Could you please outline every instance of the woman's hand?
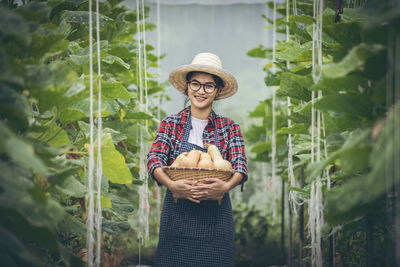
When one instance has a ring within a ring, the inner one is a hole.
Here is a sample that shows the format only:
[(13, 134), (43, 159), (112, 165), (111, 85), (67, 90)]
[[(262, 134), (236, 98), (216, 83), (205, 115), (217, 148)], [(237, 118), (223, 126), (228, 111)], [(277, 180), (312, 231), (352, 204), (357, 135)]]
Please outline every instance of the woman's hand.
[(169, 186), (170, 191), (172, 192), (180, 198), (184, 198), (192, 201), (198, 203), (200, 203), (200, 199), (206, 195), (206, 192), (203, 192), (198, 190), (194, 190), (195, 187), (196, 189), (197, 182), (186, 180), (182, 180), (172, 181)]
[(216, 178), (208, 178), (204, 179), (204, 184), (202, 184), (194, 185), (192, 190), (196, 195), (198, 200), (205, 200), (216, 199), (223, 196), (226, 192), (228, 192), (230, 188), (228, 183)]

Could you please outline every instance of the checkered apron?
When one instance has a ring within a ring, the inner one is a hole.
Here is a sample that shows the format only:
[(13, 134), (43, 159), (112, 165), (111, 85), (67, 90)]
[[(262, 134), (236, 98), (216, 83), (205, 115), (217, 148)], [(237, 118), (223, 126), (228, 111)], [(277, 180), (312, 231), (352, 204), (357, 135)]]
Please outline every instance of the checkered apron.
[[(180, 199), (175, 204), (173, 198), (171, 191), (167, 189), (162, 212), (160, 226), (159, 241), (154, 265), (156, 267), (234, 267), (234, 227), (231, 202), (228, 192), (223, 198), (220, 206), (216, 200), (209, 200), (201, 201), (199, 204), (185, 199)], [(191, 125), (190, 115), (186, 124), (182, 143), (179, 150), (179, 154), (195, 149), (206, 152), (206, 149), (200, 147), (194, 144), (188, 142)], [(214, 127), (215, 144), (221, 152), (218, 139), (217, 127)]]

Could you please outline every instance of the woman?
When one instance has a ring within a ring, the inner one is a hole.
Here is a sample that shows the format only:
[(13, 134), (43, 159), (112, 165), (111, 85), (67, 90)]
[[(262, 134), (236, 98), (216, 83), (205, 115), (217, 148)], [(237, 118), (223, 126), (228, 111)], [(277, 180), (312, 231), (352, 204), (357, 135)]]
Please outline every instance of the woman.
[[(201, 53), (195, 56), (191, 64), (182, 66), (170, 72), (170, 81), (178, 90), (187, 95), (191, 105), (179, 113), (168, 117), (163, 120), (157, 132), (156, 137), (148, 156), (148, 167), (150, 175), (159, 183), (167, 187), (161, 219), (159, 241), (154, 266), (170, 267), (225, 266), (234, 266), (234, 228), (229, 191), (240, 183), (244, 183), (247, 179), (247, 170), (243, 139), (239, 126), (233, 120), (217, 115), (212, 109), (213, 100), (226, 98), (234, 94), (237, 90), (237, 83), (235, 78), (222, 68), (220, 59), (216, 55), (209, 53)], [(186, 180), (172, 181), (160, 167), (171, 165), (177, 156), (184, 152), (195, 149), (207, 152), (203, 145), (208, 143), (217, 145), (223, 158), (230, 161), (235, 172), (230, 180), (225, 182), (218, 179), (208, 178), (205, 184), (199, 184)], [(180, 197), (178, 202), (174, 203), (172, 192)], [(223, 196), (221, 206), (215, 199), (219, 196)]]

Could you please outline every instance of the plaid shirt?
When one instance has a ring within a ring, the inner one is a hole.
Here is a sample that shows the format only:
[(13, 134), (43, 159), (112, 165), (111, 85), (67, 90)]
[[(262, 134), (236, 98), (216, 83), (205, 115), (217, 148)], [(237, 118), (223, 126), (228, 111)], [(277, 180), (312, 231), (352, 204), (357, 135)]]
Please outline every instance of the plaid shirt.
[[(154, 180), (153, 171), (158, 167), (167, 166), (171, 165), (178, 155), (180, 146), (183, 140), (183, 136), (186, 122), (190, 113), (190, 106), (179, 113), (167, 117), (161, 122), (160, 127), (157, 131), (155, 139), (147, 156), (148, 162), (147, 166), (151, 176)], [(213, 110), (209, 117), (207, 125), (203, 133), (203, 144), (214, 144), (214, 125), (217, 125), (217, 130), (223, 158), (231, 162), (232, 166), (235, 171), (243, 174), (242, 187), (243, 191), (243, 184), (247, 179), (247, 163), (245, 153), (244, 142), (239, 125), (232, 120), (215, 114)]]

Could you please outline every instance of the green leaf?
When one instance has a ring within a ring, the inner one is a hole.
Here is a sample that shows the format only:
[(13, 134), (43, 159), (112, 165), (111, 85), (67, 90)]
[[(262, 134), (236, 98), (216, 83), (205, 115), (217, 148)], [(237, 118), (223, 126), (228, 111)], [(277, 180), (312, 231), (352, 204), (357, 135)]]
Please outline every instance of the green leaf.
[(105, 208), (112, 208), (112, 203), (111, 198), (110, 198), (106, 196), (102, 195), (101, 198), (101, 206)]
[(148, 120), (153, 119), (153, 116), (151, 114), (144, 112), (140, 112), (132, 110), (128, 110), (128, 111), (125, 118), (130, 119), (141, 119)]
[(271, 142), (269, 141), (267, 142), (258, 142), (251, 148), (251, 152), (256, 154), (260, 154), (266, 152), (266, 151), (270, 151), (272, 149), (271, 146)]
[(314, 20), (312, 16), (304, 15), (306, 14), (302, 14), (300, 15), (290, 15), (289, 17), (289, 21), (294, 22), (306, 24), (308, 24), (310, 25), (314, 23)]
[(65, 146), (71, 144), (71, 142), (68, 137), (68, 135), (65, 130), (64, 130), (58, 126), (55, 122), (52, 122), (43, 129), (44, 134), (43, 135), (40, 131), (37, 135), (41, 135), (40, 141), (41, 140), (53, 146), (58, 147)]
[[(32, 181), (32, 175), (31, 171), (27, 170), (27, 164), (23, 165), (19, 166), (9, 161), (8, 162), (0, 161), (0, 167), (1, 171), (0, 176), (0, 187), (2, 191), (0, 195), (0, 206), (3, 208), (11, 209), (21, 214), (33, 225), (40, 227), (47, 227), (52, 228), (62, 218), (65, 213), (64, 209), (50, 197), (46, 195), (40, 187)], [(32, 162), (36, 160), (37, 156), (31, 158)], [(22, 153), (19, 157), (23, 157)]]
[(312, 79), (310, 75), (304, 76), (294, 74), (285, 72), (281, 74), (281, 81), (280, 88), (277, 93), (280, 95), (292, 97), (300, 100), (309, 101), (311, 98), (311, 93), (308, 89), (313, 85)]
[(326, 95), (321, 99), (315, 102), (315, 108), (325, 111), (334, 111), (342, 113), (346, 113), (357, 117), (372, 118), (371, 109), (372, 104), (367, 97), (360, 94), (355, 94), (349, 93), (347, 94), (336, 94)]
[(352, 46), (360, 43), (361, 39), (360, 32), (362, 32), (360, 20), (346, 21), (342, 21), (338, 23), (334, 23), (335, 14), (324, 14), (323, 21), (329, 23), (323, 23), (323, 33), (338, 43), (347, 46)]
[(355, 131), (340, 149), (329, 155), (329, 157), (321, 161), (307, 166), (306, 175), (306, 180), (310, 181), (314, 179), (319, 176), (327, 165), (336, 163), (345, 173), (354, 173), (363, 170), (366, 166), (368, 155), (369, 157), (370, 148), (368, 144), (369, 142), (370, 130), (365, 130), (363, 131)]
[(320, 82), (311, 86), (311, 90), (317, 91), (315, 90), (321, 90), (324, 95), (327, 94), (336, 94), (340, 92), (359, 92), (359, 86), (365, 85), (367, 81), (367, 79), (363, 77), (358, 75), (351, 74), (343, 77), (332, 79), (323, 76)]
[(115, 222), (110, 220), (104, 219), (103, 219), (102, 223), (102, 227), (104, 231), (112, 235), (117, 235), (125, 232), (131, 229), (130, 224), (127, 222)]
[(288, 128), (289, 127), (283, 127), (279, 129), (276, 133), (277, 134), (308, 134), (308, 125), (307, 125), (303, 123), (299, 123), (297, 124), (293, 124), (292, 127)]
[(266, 115), (266, 104), (263, 100), (263, 102), (260, 102), (253, 111), (250, 112), (249, 117), (254, 118), (264, 118)]
[(260, 45), (256, 47), (247, 52), (247, 55), (250, 57), (263, 58), (267, 58), (267, 54), (269, 51), (270, 50), (261, 45)]
[(131, 93), (125, 88), (121, 82), (110, 82), (102, 80), (102, 96), (104, 100), (126, 99), (131, 99), (132, 97)]
[(87, 117), (87, 115), (82, 111), (78, 109), (70, 108), (72, 109), (68, 109), (61, 112), (59, 116), (61, 121), (65, 124), (68, 124), (72, 122), (77, 121), (83, 118)]
[(330, 64), (323, 67), (323, 76), (331, 79), (344, 77), (350, 73), (354, 71), (363, 71), (364, 63), (365, 65), (366, 60), (384, 49), (383, 45), (378, 44), (374, 44), (370, 45), (362, 43), (362, 44), (356, 46), (352, 48), (350, 52), (339, 62)]
[[(398, 163), (399, 162), (395, 160), (400, 158), (400, 144), (398, 140), (400, 125), (400, 105), (398, 101), (394, 108), (390, 112), (379, 135), (377, 142), (375, 143), (368, 159), (362, 158), (369, 163), (371, 170), (368, 174), (354, 176), (341, 186), (336, 188), (327, 194), (326, 203), (326, 209), (327, 219), (330, 223), (335, 224), (360, 216), (360, 208), (363, 212), (366, 209), (370, 210), (370, 206), (377, 202), (378, 198), (386, 195), (388, 188), (392, 188), (395, 183), (399, 183), (400, 177), (395, 171)], [(355, 161), (359, 161), (358, 156), (352, 158), (348, 158), (350, 165)], [(379, 127), (378, 124), (374, 127)]]
[(22, 41), (27, 44), (31, 41), (31, 36), (29, 33), (29, 25), (21, 15), (8, 9), (1, 5), (0, 8), (0, 26), (2, 33), (7, 36), (11, 36), (17, 39)]
[(130, 65), (128, 64), (123, 60), (119, 57), (111, 55), (108, 55), (104, 58), (102, 58), (102, 62), (109, 64), (116, 64), (121, 66), (128, 70), (130, 69)]
[(39, 157), (35, 154), (34, 147), (29, 143), (17, 136), (11, 131), (8, 128), (4, 123), (0, 121), (0, 154), (5, 154), (10, 157), (13, 161), (17, 163), (22, 167), (26, 168), (31, 169), (36, 172), (46, 175), (47, 173), (47, 169), (45, 165)]
[[(125, 158), (116, 150), (111, 136), (110, 134), (105, 134), (102, 136), (101, 151), (101, 155), (103, 172), (106, 177), (113, 183), (124, 184), (128, 184), (132, 183), (132, 176), (125, 162)], [(97, 159), (97, 144), (95, 147), (95, 156)]]
[[(61, 18), (61, 20), (65, 20), (70, 23), (75, 23), (79, 25), (84, 25), (88, 27), (89, 21), (89, 12), (87, 11), (73, 11), (67, 10), (69, 11), (64, 12)], [(99, 18), (100, 26), (103, 27), (106, 25), (107, 21), (112, 21), (112, 19), (100, 13)], [(97, 15), (93, 12), (92, 11), (92, 16), (94, 19)]]
[(165, 91), (165, 89), (161, 87), (153, 87), (149, 88), (147, 92), (148, 94), (149, 95), (156, 94), (156, 93)]
[(70, 197), (81, 198), (85, 196), (87, 192), (87, 188), (75, 178), (72, 176), (67, 177), (69, 178), (64, 179), (64, 180), (60, 185), (56, 185), (56, 190), (65, 195)]
[(2, 83), (0, 86), (0, 114), (2, 119), (6, 119), (8, 121), (8, 125), (16, 131), (20, 131), (24, 132), (28, 127), (28, 119), (31, 115), (31, 111), (29, 103), (26, 97), (16, 92), (6, 85)]
[(279, 60), (297, 62), (305, 61), (309, 61), (312, 59), (311, 56), (312, 42), (307, 42), (303, 44), (300, 44), (294, 41), (290, 41), (288, 42), (280, 42), (277, 46), (276, 58)]
[[(104, 117), (118, 113), (119, 109), (119, 105), (114, 101), (102, 101), (101, 116)], [(78, 102), (71, 107), (71, 109), (80, 111), (88, 117), (90, 116), (90, 99), (86, 98)], [(97, 116), (98, 105), (98, 101), (97, 100), (93, 101), (94, 116)]]
[(81, 222), (81, 221), (71, 215), (67, 213), (66, 212), (65, 216), (60, 222), (57, 226), (58, 230), (63, 233), (68, 233), (82, 238), (86, 238), (86, 233), (87, 231), (86, 224)]

